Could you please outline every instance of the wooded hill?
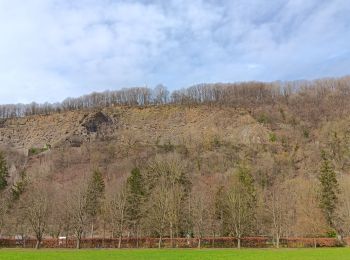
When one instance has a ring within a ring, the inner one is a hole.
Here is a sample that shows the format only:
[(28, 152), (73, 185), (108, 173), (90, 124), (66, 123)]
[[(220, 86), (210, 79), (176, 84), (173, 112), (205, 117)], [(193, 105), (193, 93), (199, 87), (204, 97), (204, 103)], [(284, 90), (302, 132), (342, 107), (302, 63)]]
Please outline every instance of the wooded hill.
[(79, 239), (84, 236), (113, 237), (158, 237), (160, 245), (163, 237), (188, 237), (234, 236), (239, 239), (245, 236), (272, 236), (277, 246), (280, 237), (323, 237), (339, 235), (350, 236), (350, 130), (350, 105), (350, 77), (310, 81), (262, 83), (257, 82), (228, 84), (203, 84), (170, 93), (162, 85), (153, 89), (137, 88), (93, 94), (56, 104), (0, 105), (0, 143), (3, 154), (0, 159), (0, 236), (11, 236), (21, 234), (35, 236), (39, 241), (46, 236), (70, 236)]

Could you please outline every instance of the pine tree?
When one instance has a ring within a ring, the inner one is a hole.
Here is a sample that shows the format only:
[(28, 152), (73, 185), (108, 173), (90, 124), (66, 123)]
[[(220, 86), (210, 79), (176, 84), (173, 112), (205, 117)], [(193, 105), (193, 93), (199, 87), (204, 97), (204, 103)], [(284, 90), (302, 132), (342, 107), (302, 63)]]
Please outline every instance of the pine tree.
[(99, 170), (94, 170), (88, 184), (86, 197), (87, 199), (87, 208), (86, 210), (88, 214), (91, 218), (91, 238), (93, 238), (94, 232), (94, 225), (97, 214), (100, 213), (101, 209), (101, 202), (104, 196), (105, 186), (105, 185), (102, 174)]
[(0, 152), (0, 191), (4, 190), (7, 186), (8, 184), (7, 179), (9, 176), (8, 169), (6, 161), (2, 152)]
[(133, 227), (134, 228), (138, 225), (141, 219), (142, 215), (142, 206), (145, 193), (144, 188), (144, 184), (143, 177), (139, 169), (138, 168), (134, 168), (131, 172), (131, 174), (127, 181), (127, 210), (128, 220)]
[(331, 163), (327, 157), (326, 153), (323, 150), (321, 154), (322, 159), (322, 163), (320, 171), (321, 171), (319, 178), (320, 184), (321, 184), (320, 205), (321, 208), (329, 225), (332, 227), (334, 226), (334, 214), (337, 206), (339, 190), (339, 185), (336, 176), (336, 172), (335, 172)]
[(101, 205), (101, 201), (103, 197), (105, 189), (105, 185), (102, 174), (99, 170), (94, 170), (92, 174), (91, 178), (88, 184), (87, 195), (87, 204), (89, 214), (93, 217), (95, 217), (99, 211)]

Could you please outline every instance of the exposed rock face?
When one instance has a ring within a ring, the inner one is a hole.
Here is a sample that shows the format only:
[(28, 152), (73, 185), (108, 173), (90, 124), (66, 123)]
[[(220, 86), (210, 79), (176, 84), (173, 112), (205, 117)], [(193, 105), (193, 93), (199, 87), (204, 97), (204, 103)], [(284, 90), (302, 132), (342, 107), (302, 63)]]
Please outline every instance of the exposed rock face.
[(0, 145), (4, 146), (8, 146), (18, 150), (28, 150), (32, 148), (42, 148), (47, 145), (56, 146), (67, 144), (74, 147), (78, 147), (84, 142), (94, 140), (96, 137), (103, 136), (106, 128), (113, 128), (113, 121), (105, 112), (91, 112), (76, 111), (72, 112), (69, 112), (44, 116), (34, 116), (23, 118), (0, 120)]
[(73, 133), (65, 140), (67, 144), (72, 147), (79, 147), (85, 142), (89, 142), (99, 137), (103, 137), (106, 133), (106, 128), (113, 128), (113, 120), (109, 116), (104, 113), (102, 111), (84, 115), (81, 121), (81, 125), (75, 129)]
[(106, 115), (102, 112), (98, 112), (88, 116), (85, 118), (83, 123), (82, 124), (86, 129), (88, 133), (97, 133), (100, 128), (104, 125), (107, 125), (112, 123), (112, 121), (110, 117)]
[(6, 120), (0, 123), (0, 146), (12, 147), (17, 150), (26, 151), (32, 148), (42, 148), (48, 145), (53, 148), (62, 146), (79, 147), (84, 143), (92, 142), (96, 140), (105, 141), (112, 140), (121, 145), (131, 146), (137, 144), (150, 146), (167, 144), (192, 146), (201, 143), (225, 142), (235, 144), (248, 144), (253, 143), (260, 144), (268, 142), (268, 138), (270, 130), (260, 124), (245, 111), (226, 108), (209, 108), (204, 106), (195, 108), (171, 107), (162, 107), (138, 108), (130, 108), (112, 107), (103, 109), (99, 111), (74, 111), (44, 116), (36, 116)]
[(34, 116), (22, 118), (8, 119), (3, 122), (3, 126), (0, 130), (0, 145), (12, 147), (17, 150), (28, 150), (32, 148), (42, 148), (48, 145), (54, 146), (71, 135), (75, 130), (79, 128), (79, 122), (83, 115), (79, 112), (68, 112), (66, 113), (56, 114), (44, 116)]

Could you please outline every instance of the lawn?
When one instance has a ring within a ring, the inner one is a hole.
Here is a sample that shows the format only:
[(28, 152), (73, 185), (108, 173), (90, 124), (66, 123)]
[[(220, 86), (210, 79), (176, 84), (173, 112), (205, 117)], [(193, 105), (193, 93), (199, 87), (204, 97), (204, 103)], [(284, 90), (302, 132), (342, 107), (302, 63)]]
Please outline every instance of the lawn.
[(187, 249), (164, 249), (160, 250), (152, 249), (128, 250), (126, 249), (118, 250), (45, 250), (45, 249), (37, 251), (33, 250), (7, 249), (0, 249), (0, 259), (19, 259), (24, 260), (28, 259), (32, 260), (49, 259), (72, 259), (77, 260), (102, 259), (145, 259), (149, 260), (158, 259), (229, 259), (255, 260), (264, 259), (273, 260), (281, 259), (284, 260), (327, 260), (331, 259), (342, 260), (346, 260), (350, 259), (350, 248), (327, 248), (323, 249), (281, 249), (277, 250), (271, 249), (244, 249), (240, 250), (230, 249), (209, 249), (205, 250)]

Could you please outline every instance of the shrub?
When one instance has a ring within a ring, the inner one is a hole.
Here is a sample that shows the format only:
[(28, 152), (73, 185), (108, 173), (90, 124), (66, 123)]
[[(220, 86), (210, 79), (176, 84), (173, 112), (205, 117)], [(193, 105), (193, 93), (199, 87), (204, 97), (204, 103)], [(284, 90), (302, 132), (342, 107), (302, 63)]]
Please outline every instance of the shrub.
[(309, 138), (309, 130), (308, 129), (304, 129), (303, 132), (304, 139), (305, 138)]
[(267, 115), (265, 114), (260, 114), (259, 116), (258, 114), (257, 121), (260, 123), (265, 124), (269, 122), (270, 121)]
[(213, 139), (213, 146), (217, 148), (220, 147), (221, 143), (218, 136), (215, 136)]
[(45, 147), (41, 148), (38, 148), (34, 147), (29, 149), (28, 151), (28, 155), (30, 156), (39, 154), (48, 150), (51, 149), (51, 145), (50, 144), (46, 144)]
[(333, 238), (337, 237), (337, 234), (335, 230), (331, 230), (327, 231), (327, 237), (329, 238)]
[(269, 136), (269, 140), (272, 142), (276, 142), (277, 138), (276, 134), (274, 133), (270, 133)]

